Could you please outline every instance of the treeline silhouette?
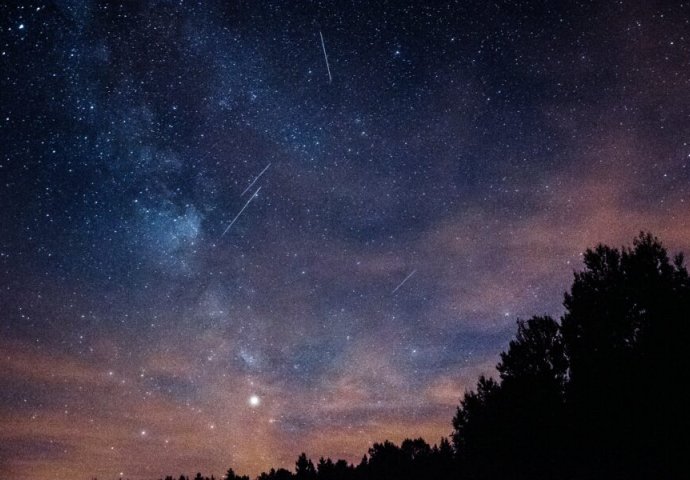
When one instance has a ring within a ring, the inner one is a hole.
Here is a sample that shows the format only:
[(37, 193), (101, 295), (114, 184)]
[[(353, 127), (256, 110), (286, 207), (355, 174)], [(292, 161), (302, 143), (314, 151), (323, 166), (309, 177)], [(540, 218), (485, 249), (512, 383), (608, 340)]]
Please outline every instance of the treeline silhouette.
[[(370, 479), (395, 480), (437, 478), (451, 478), (455, 471), (454, 451), (448, 439), (443, 438), (438, 445), (431, 446), (422, 439), (405, 439), (400, 446), (388, 441), (374, 444), (358, 465), (349, 464), (344, 460), (333, 461), (329, 458), (322, 458), (315, 464), (303, 452), (297, 459), (294, 473), (284, 468), (270, 470), (259, 475), (256, 480), (366, 480)], [(239, 476), (230, 468), (222, 478), (226, 480), (249, 480), (249, 476)], [(197, 473), (193, 480), (216, 480), (213, 476), (209, 478)], [(190, 480), (190, 477), (180, 476), (178, 480)], [(164, 480), (177, 480), (171, 476), (167, 476)]]
[[(685, 477), (688, 443), (686, 434), (688, 399), (686, 391), (689, 368), (690, 280), (681, 254), (671, 260), (657, 238), (642, 232), (630, 248), (617, 249), (601, 245), (584, 253), (584, 270), (575, 274), (573, 283), (564, 300), (565, 312), (559, 322), (545, 315), (518, 322), (517, 334), (499, 360), (496, 379), (481, 377), (474, 391), (466, 392), (452, 421), (451, 441), (444, 439), (432, 447), (422, 439), (406, 440), (399, 446), (387, 441), (373, 446), (358, 465), (322, 458), (315, 464), (303, 453), (297, 460), (294, 473), (282, 468), (260, 474), (258, 480), (406, 480), (459, 478), (468, 480), (519, 479), (664, 479)], [(226, 480), (250, 480), (229, 470)], [(199, 473), (195, 480), (206, 480)]]

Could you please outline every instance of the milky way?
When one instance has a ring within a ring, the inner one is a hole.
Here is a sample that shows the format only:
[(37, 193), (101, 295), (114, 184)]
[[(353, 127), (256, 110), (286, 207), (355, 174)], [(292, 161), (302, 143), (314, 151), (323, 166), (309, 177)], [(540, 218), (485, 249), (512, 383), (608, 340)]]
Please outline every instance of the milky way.
[(6, 2), (0, 7), (1, 156), (0, 161), (0, 476), (10, 478), (152, 478), (168, 474), (221, 474), (229, 467), (252, 476), (272, 466), (291, 467), (300, 452), (357, 461), (373, 442), (422, 436), (432, 443), (451, 432), (450, 420), (462, 394), (483, 373), (489, 374), (513, 333), (517, 318), (562, 312), (561, 300), (586, 247), (599, 243), (628, 244), (640, 230), (651, 230), (673, 251), (690, 250), (690, 6), (677, 2), (451, 2), (175, 1), (101, 2), (68, 0), (44, 3)]

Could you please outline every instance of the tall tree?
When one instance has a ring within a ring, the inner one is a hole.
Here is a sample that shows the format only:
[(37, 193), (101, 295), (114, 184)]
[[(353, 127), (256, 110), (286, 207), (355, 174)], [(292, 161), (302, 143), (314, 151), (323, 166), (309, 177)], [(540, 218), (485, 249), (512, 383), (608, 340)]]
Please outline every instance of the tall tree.
[(565, 296), (565, 312), (560, 325), (549, 317), (534, 317), (526, 322), (518, 322), (517, 334), (497, 366), (499, 382), (481, 377), (476, 392), (467, 392), (453, 421), (454, 431), (453, 440), (460, 466), (466, 478), (592, 478), (674, 478), (683, 457), (680, 426), (688, 400), (684, 387), (690, 357), (684, 352), (690, 341), (690, 280), (681, 255), (671, 261), (661, 243), (649, 234), (640, 234), (631, 248), (617, 249), (601, 245), (584, 254), (585, 270), (576, 273), (571, 290)]
[(623, 475), (632, 478), (669, 477), (683, 454), (672, 438), (680, 434), (679, 419), (683, 417), (687, 397), (678, 383), (683, 378), (687, 378), (688, 356), (685, 351), (690, 340), (688, 333), (690, 322), (690, 284), (682, 256), (678, 256), (671, 262), (664, 247), (651, 234), (640, 234), (631, 248), (616, 249), (601, 245), (585, 254), (585, 270), (576, 274), (571, 290), (565, 297), (566, 312), (562, 321), (563, 338), (569, 360), (570, 381), (568, 387), (573, 458), (571, 467), (576, 471), (582, 468), (584, 458), (594, 467), (601, 478)]
[(298, 458), (296, 462), (296, 469), (295, 478), (299, 480), (316, 480), (316, 470), (311, 460), (307, 458), (306, 454), (302, 453)]
[(461, 464), (462, 471), (471, 478), (552, 478), (557, 474), (561, 460), (560, 438), (563, 424), (564, 388), (567, 366), (558, 323), (548, 317), (534, 317), (527, 321), (519, 321), (516, 337), (510, 344), (508, 350), (501, 355), (501, 361), (497, 366), (501, 382), (481, 378), (476, 392), (467, 393), (453, 421), (455, 431), (454, 440)]

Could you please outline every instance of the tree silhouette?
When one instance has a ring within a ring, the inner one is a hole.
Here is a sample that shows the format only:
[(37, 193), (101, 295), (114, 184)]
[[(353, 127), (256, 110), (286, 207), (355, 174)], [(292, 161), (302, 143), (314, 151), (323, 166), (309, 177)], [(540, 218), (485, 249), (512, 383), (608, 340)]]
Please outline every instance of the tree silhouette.
[(318, 461), (317, 468), (318, 478), (321, 480), (333, 480), (335, 477), (335, 465), (330, 458), (326, 459), (322, 457)]
[(564, 395), (567, 365), (559, 324), (549, 317), (534, 317), (527, 321), (518, 321), (517, 337), (510, 342), (508, 351), (501, 354), (501, 362), (496, 366), (501, 381), (498, 400), (502, 407), (504, 437), (498, 444), (502, 448), (503, 462), (507, 463), (508, 471), (503, 473), (503, 478), (553, 478), (558, 475), (563, 456), (561, 443), (564, 426)]
[(549, 317), (534, 317), (526, 322), (518, 322), (518, 332), (497, 366), (499, 381), (481, 377), (476, 391), (466, 393), (453, 421), (453, 440), (462, 474), (469, 479), (516, 478), (671, 478), (681, 464), (681, 448), (673, 439), (680, 433), (678, 419), (682, 418), (687, 397), (672, 387), (688, 370), (688, 357), (683, 350), (688, 343), (688, 323), (690, 319), (690, 283), (681, 255), (671, 263), (660, 241), (648, 234), (640, 234), (631, 248), (620, 250), (601, 245), (585, 253), (585, 270), (576, 274), (570, 293), (565, 295), (565, 312), (560, 325)]
[(246, 476), (240, 476), (236, 474), (232, 468), (229, 468), (224, 477), (224, 480), (249, 480), (249, 477), (245, 475)]
[(600, 477), (648, 478), (657, 476), (669, 478), (680, 459), (679, 445), (671, 440), (674, 432), (679, 435), (678, 419), (683, 418), (685, 396), (672, 386), (688, 372), (688, 323), (690, 319), (690, 284), (682, 256), (678, 256), (672, 263), (660, 242), (649, 234), (642, 234), (633, 242), (633, 248), (619, 250), (601, 245), (584, 255), (586, 270), (576, 273), (572, 288), (565, 298), (566, 313), (562, 321), (563, 336), (569, 361), (568, 399), (570, 408), (572, 448), (577, 453), (570, 465), (575, 472), (582, 469), (582, 459), (587, 458)]
[(369, 478), (374, 478), (384, 480), (391, 480), (403, 478), (407, 472), (405, 455), (402, 450), (393, 443), (385, 440), (383, 443), (375, 443), (369, 450), (369, 458), (367, 471)]
[(444, 479), (455, 477), (455, 458), (453, 449), (450, 442), (447, 438), (441, 438), (440, 442), (432, 448), (432, 459), (430, 463), (430, 473), (429, 478)]
[(317, 464), (317, 478), (320, 480), (346, 480), (354, 477), (354, 467), (350, 466), (345, 460), (339, 460), (335, 463), (329, 458), (325, 459), (322, 457)]
[(289, 480), (293, 479), (292, 473), (286, 469), (280, 468), (276, 470), (272, 468), (268, 473), (261, 473), (258, 478), (258, 480)]
[(306, 454), (302, 453), (298, 458), (296, 462), (296, 471), (295, 478), (299, 480), (315, 480), (317, 475), (316, 470), (311, 460), (307, 458)]

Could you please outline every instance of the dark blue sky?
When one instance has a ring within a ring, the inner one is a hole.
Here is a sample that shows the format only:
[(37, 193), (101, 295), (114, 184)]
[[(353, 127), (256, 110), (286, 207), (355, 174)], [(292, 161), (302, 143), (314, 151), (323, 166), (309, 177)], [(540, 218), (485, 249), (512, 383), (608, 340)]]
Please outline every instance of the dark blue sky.
[(690, 247), (690, 47), (690, 6), (681, 2), (413, 2), (343, 2), (169, 1), (115, 2), (72, 1), (4, 3), (0, 8), (0, 205), (0, 335), (1, 357), (0, 473), (25, 478), (90, 476), (144, 478), (183, 471), (221, 474), (228, 466), (251, 475), (272, 466), (289, 466), (299, 452), (357, 460), (372, 441), (424, 435), (432, 443), (450, 432), (450, 420), (462, 392), (493, 367), (520, 317), (561, 313), (561, 301), (584, 249), (599, 242), (626, 244), (641, 230), (652, 230), (675, 252)]

